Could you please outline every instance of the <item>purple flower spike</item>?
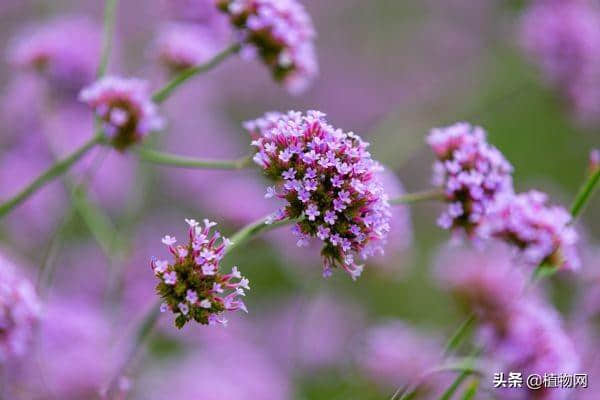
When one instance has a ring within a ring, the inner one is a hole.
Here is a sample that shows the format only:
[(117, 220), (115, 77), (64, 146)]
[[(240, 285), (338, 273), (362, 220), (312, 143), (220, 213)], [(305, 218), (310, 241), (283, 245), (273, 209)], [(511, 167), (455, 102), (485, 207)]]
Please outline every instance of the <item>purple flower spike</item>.
[(89, 105), (98, 117), (102, 119), (105, 133), (117, 149), (123, 150), (133, 144), (138, 142), (152, 131), (159, 130), (163, 127), (163, 119), (157, 115), (156, 105), (151, 101), (146, 81), (138, 79), (128, 79), (117, 77), (104, 77), (82, 90), (79, 96), (80, 100)]
[(318, 69), (313, 42), (316, 36), (312, 21), (302, 5), (297, 0), (217, 0), (217, 7), (229, 15), (232, 25), (241, 30), (246, 47), (242, 50), (242, 54), (252, 58), (259, 57), (271, 70), (275, 80), (282, 82), (290, 92), (296, 93), (304, 90), (317, 73)]
[(243, 301), (237, 297), (246, 295), (244, 290), (250, 290), (249, 281), (241, 275), (236, 266), (229, 274), (222, 274), (219, 264), (231, 242), (216, 232), (211, 234), (211, 228), (217, 224), (204, 219), (204, 227), (192, 219), (185, 219), (189, 226), (187, 245), (176, 245), (176, 238), (166, 235), (161, 242), (166, 245), (175, 258), (172, 263), (154, 258), (151, 261), (151, 266), (155, 274), (160, 281), (156, 288), (157, 292), (165, 301), (160, 308), (162, 312), (169, 310), (177, 315), (175, 323), (178, 328), (183, 327), (188, 321), (193, 320), (205, 325), (221, 324), (226, 325), (227, 321), (223, 315), (225, 311), (247, 310)]
[(11, 64), (18, 68), (25, 69), (35, 69), (45, 76), (54, 89), (67, 92), (71, 95), (93, 80), (96, 71), (101, 42), (101, 26), (83, 15), (67, 15), (27, 28), (15, 38), (10, 47), (8, 57)]
[(526, 262), (535, 266), (541, 263), (569, 269), (575, 269), (579, 267), (580, 261), (575, 246), (578, 236), (574, 228), (570, 226), (571, 216), (567, 210), (560, 206), (547, 206), (548, 196), (544, 193), (533, 190), (528, 192), (509, 197), (498, 203), (486, 222), (481, 228), (480, 232), (484, 236), (490, 236), (502, 239), (516, 246), (522, 253)]
[(438, 220), (439, 225), (445, 229), (452, 229), (463, 228), (469, 235), (473, 234), (475, 229), (480, 225), (494, 203), (500, 198), (513, 193), (512, 178), (512, 166), (496, 148), (486, 142), (486, 132), (481, 127), (474, 127), (467, 123), (457, 123), (448, 127), (433, 129), (427, 138), (427, 142), (438, 159), (434, 165), (433, 184), (443, 187), (448, 207)]
[(10, 358), (21, 356), (25, 353), (33, 336), (34, 325), (38, 321), (40, 314), (40, 306), (33, 285), (18, 274), (14, 266), (0, 253), (0, 366)]
[(382, 168), (371, 156), (367, 149), (368, 145), (357, 135), (337, 129), (328, 124), (322, 112), (309, 111), (305, 114), (291, 111), (287, 114), (269, 113), (262, 118), (245, 123), (246, 127), (254, 139), (253, 144), (258, 150), (254, 158), (255, 162), (263, 168), (267, 176), (279, 183), (278, 196), (288, 202), (280, 212), (280, 219), (305, 217), (293, 228), (299, 245), (307, 245), (309, 237), (316, 237), (325, 243), (321, 252), (324, 262), (324, 276), (329, 276), (333, 267), (341, 267), (355, 279), (361, 274), (363, 266), (355, 263), (353, 254), (359, 254), (364, 259), (376, 253), (383, 252), (382, 246), (385, 242), (390, 228), (389, 223), (391, 214), (387, 198), (377, 174)]

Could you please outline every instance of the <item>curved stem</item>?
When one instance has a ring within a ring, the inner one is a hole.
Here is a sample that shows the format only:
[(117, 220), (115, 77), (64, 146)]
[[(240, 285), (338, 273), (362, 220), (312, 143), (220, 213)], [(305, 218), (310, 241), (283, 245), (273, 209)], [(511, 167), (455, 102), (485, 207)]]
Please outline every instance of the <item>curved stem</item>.
[(73, 165), (78, 161), (89, 151), (103, 140), (103, 135), (99, 133), (70, 155), (67, 157), (55, 163), (48, 169), (23, 189), (16, 195), (10, 199), (0, 204), (0, 219), (6, 215), (16, 207), (27, 199), (39, 189), (57, 177), (64, 173)]
[(444, 195), (443, 191), (440, 189), (432, 189), (418, 192), (405, 194), (389, 200), (390, 205), (410, 204), (423, 201), (435, 200), (439, 200), (443, 199)]
[(269, 215), (247, 225), (230, 237), (232, 244), (227, 248), (226, 252), (228, 253), (241, 244), (244, 243), (260, 233), (268, 231), (297, 222), (297, 220), (293, 220), (287, 219), (270, 223), (269, 222), (271, 215)]
[(595, 190), (600, 182), (600, 168), (591, 174), (591, 175), (583, 184), (580, 189), (573, 203), (571, 210), (572, 219), (574, 222), (582, 212), (584, 210), (585, 206), (592, 196)]
[(114, 32), (115, 20), (115, 13), (117, 2), (117, 0), (106, 0), (105, 3), (103, 28), (102, 47), (102, 51), (100, 61), (97, 72), (97, 78), (104, 76), (108, 64), (109, 56), (111, 51)]
[(242, 45), (238, 43), (234, 43), (216, 55), (211, 59), (205, 63), (197, 66), (191, 67), (186, 69), (176, 76), (162, 88), (156, 92), (154, 94), (152, 98), (154, 102), (161, 103), (167, 99), (178, 87), (188, 80), (197, 75), (208, 71), (214, 68), (231, 55), (238, 52)]
[(141, 148), (137, 151), (141, 160), (150, 163), (175, 167), (180, 168), (216, 169), (234, 170), (242, 169), (250, 165), (252, 158), (250, 155), (236, 160), (215, 160), (175, 155), (161, 152), (145, 148)]

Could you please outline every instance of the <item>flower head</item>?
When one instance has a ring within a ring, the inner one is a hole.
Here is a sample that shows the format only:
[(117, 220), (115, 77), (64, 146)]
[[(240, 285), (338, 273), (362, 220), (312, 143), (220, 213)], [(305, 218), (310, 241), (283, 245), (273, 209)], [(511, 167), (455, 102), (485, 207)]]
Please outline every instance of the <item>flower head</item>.
[(207, 61), (216, 51), (213, 38), (209, 35), (205, 28), (199, 25), (190, 23), (169, 23), (160, 29), (155, 45), (155, 51), (159, 59), (172, 69), (179, 70), (195, 66)]
[(565, 1), (551, 0), (535, 1), (524, 12), (521, 23), (521, 40), (523, 48), (540, 69), (546, 81), (564, 96), (576, 115), (582, 122), (595, 123), (599, 122), (600, 100), (600, 36), (600, 9), (596, 1), (580, 0)]
[(522, 253), (526, 262), (533, 265), (542, 263), (569, 269), (577, 269), (580, 263), (575, 247), (578, 237), (574, 227), (570, 226), (571, 216), (567, 210), (560, 206), (547, 206), (548, 196), (544, 193), (533, 190), (528, 192), (508, 197), (497, 203), (480, 230), (481, 234), (502, 239), (516, 246)]
[(104, 77), (82, 90), (79, 96), (81, 100), (90, 106), (98, 117), (102, 119), (104, 131), (116, 148), (122, 150), (139, 141), (151, 131), (161, 129), (164, 121), (157, 114), (156, 106), (150, 99), (147, 83), (139, 79), (128, 79), (117, 77)]
[(175, 322), (176, 326), (182, 328), (190, 319), (203, 324), (213, 325), (217, 323), (225, 325), (227, 321), (223, 316), (224, 311), (233, 311), (242, 310), (247, 312), (244, 302), (237, 297), (246, 295), (244, 290), (249, 290), (248, 280), (243, 277), (235, 266), (230, 274), (222, 274), (219, 264), (225, 253), (227, 246), (230, 242), (217, 232), (211, 234), (211, 228), (216, 224), (204, 219), (204, 226), (194, 220), (186, 220), (189, 226), (188, 240), (186, 245), (176, 245), (174, 237), (166, 236), (162, 241), (168, 248), (175, 260), (171, 263), (153, 258), (150, 264), (159, 281), (156, 288), (157, 292), (165, 301), (161, 307), (161, 311), (172, 310), (177, 316)]
[[(244, 124), (254, 138), (253, 144), (258, 149), (254, 161), (263, 168), (267, 176), (279, 183), (276, 196), (288, 202), (277, 214), (279, 219), (305, 217), (296, 224), (293, 231), (299, 240), (298, 245), (305, 245), (309, 237), (317, 237), (325, 243), (321, 252), (324, 262), (324, 275), (329, 276), (333, 267), (341, 267), (355, 279), (362, 273), (362, 266), (355, 263), (354, 252), (365, 259), (376, 252), (381, 252), (389, 230), (390, 208), (381, 184), (375, 173), (381, 169), (380, 165), (372, 159), (367, 149), (368, 145), (353, 133), (347, 133), (328, 124), (321, 112), (309, 111), (305, 114), (290, 111), (286, 114), (270, 113), (259, 119)], [(295, 172), (292, 179), (291, 170)]]
[(1, 254), (0, 257), (0, 364), (13, 357), (21, 356), (25, 353), (32, 338), (34, 326), (40, 315), (40, 306), (33, 285), (18, 274), (14, 266)]
[(275, 80), (283, 82), (290, 91), (295, 92), (303, 90), (311, 79), (315, 76), (318, 70), (313, 42), (316, 35), (311, 19), (301, 4), (296, 0), (217, 0), (217, 5), (221, 10), (229, 15), (232, 24), (242, 32), (244, 42), (246, 46), (243, 50), (243, 54), (252, 57), (259, 57), (271, 70)]
[(12, 64), (19, 68), (35, 69), (42, 73), (55, 88), (65, 90), (71, 93), (78, 90), (93, 79), (97, 67), (101, 38), (101, 28), (93, 21), (86, 17), (77, 15), (71, 15), (54, 19), (26, 30), (16, 37), (9, 49), (9, 59)]
[(479, 127), (474, 127), (467, 123), (457, 123), (448, 127), (433, 129), (427, 138), (427, 142), (437, 157), (434, 167), (433, 182), (443, 188), (448, 207), (438, 220), (439, 225), (446, 229), (464, 228), (467, 233), (472, 234), (475, 228), (480, 225), (493, 204), (500, 198), (513, 193), (512, 180), (512, 167), (500, 152), (494, 147), (487, 143), (485, 131)]

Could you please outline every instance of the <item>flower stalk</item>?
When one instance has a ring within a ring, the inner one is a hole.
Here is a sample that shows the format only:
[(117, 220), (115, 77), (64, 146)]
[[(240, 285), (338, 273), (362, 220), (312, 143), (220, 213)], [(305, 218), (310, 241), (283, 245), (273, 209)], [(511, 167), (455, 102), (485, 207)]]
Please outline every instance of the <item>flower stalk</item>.
[(192, 67), (186, 69), (176, 76), (162, 88), (155, 92), (151, 99), (156, 103), (160, 104), (170, 97), (177, 88), (190, 79), (202, 73), (207, 72), (217, 66), (231, 55), (237, 53), (241, 48), (241, 43), (233, 43), (204, 64)]
[(138, 154), (141, 160), (147, 162), (155, 164), (169, 166), (179, 168), (217, 169), (226, 170), (236, 170), (245, 168), (250, 166), (252, 160), (251, 156), (246, 156), (236, 160), (216, 160), (191, 157), (177, 155), (161, 152), (146, 148), (138, 148)]
[(67, 157), (57, 162), (40, 175), (17, 194), (0, 205), (0, 218), (4, 217), (15, 208), (26, 200), (39, 189), (66, 172), (69, 168), (77, 162), (95, 146), (103, 142), (104, 138), (103, 133), (97, 133), (94, 137), (72, 153)]
[(389, 200), (390, 205), (410, 204), (419, 202), (423, 201), (440, 200), (444, 199), (444, 194), (442, 190), (438, 189), (433, 189), (412, 193), (404, 194)]

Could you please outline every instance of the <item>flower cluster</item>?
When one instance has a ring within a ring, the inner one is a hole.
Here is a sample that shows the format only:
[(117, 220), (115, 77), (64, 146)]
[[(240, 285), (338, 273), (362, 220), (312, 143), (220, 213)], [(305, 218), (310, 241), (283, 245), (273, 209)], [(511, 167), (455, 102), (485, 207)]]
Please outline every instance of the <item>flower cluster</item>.
[(258, 55), (271, 70), (275, 80), (280, 81), (292, 92), (302, 91), (316, 74), (318, 70), (313, 42), (316, 35), (311, 19), (301, 4), (296, 0), (217, 0), (217, 6), (230, 16), (231, 23), (242, 32), (243, 40), (247, 44), (242, 53), (250, 57)]
[(291, 111), (286, 114), (270, 113), (263, 117), (245, 124), (246, 129), (250, 132), (254, 140), (252, 144), (258, 149), (253, 160), (263, 168), (268, 177), (278, 182), (277, 186), (268, 188), (266, 197), (277, 197), (287, 201), (287, 205), (278, 211), (276, 219), (290, 219), (303, 218), (293, 228), (300, 246), (307, 244), (310, 237), (316, 237), (325, 243), (321, 252), (324, 262), (324, 276), (330, 276), (333, 267), (341, 267), (355, 279), (361, 274), (363, 266), (355, 264), (354, 253), (360, 254), (364, 259), (378, 251), (383, 252), (382, 246), (390, 229), (390, 208), (381, 183), (374, 174), (382, 169), (367, 150), (368, 144), (352, 132), (347, 133), (328, 124), (322, 112), (310, 111), (305, 114)]
[[(475, 339), (493, 364), (492, 371), (520, 371), (525, 376), (532, 374), (543, 374), (553, 370), (556, 374), (577, 372), (578, 358), (574, 344), (563, 328), (560, 316), (546, 300), (541, 290), (527, 290), (528, 276), (515, 264), (509, 248), (502, 246), (475, 250), (462, 247), (446, 248), (439, 254), (436, 265), (437, 277), (443, 287), (451, 292), (471, 310), (476, 313), (479, 325), (476, 331)], [(551, 396), (542, 389), (536, 392), (535, 398), (565, 399), (565, 393), (553, 388)], [(513, 399), (530, 398), (520, 390), (512, 389), (503, 394), (502, 398)]]
[(16, 37), (9, 49), (9, 61), (18, 68), (33, 68), (43, 73), (55, 88), (66, 90), (70, 93), (78, 90), (93, 79), (97, 65), (101, 39), (101, 28), (87, 17), (74, 15), (58, 18), (32, 28), (28, 28), (20, 35)]
[(13, 357), (17, 357), (24, 354), (33, 335), (34, 326), (40, 315), (40, 306), (33, 285), (18, 274), (13, 265), (0, 254), (0, 364)]
[(473, 234), (475, 229), (481, 224), (492, 206), (500, 197), (513, 194), (512, 177), (512, 167), (499, 150), (487, 143), (485, 131), (479, 127), (474, 127), (467, 123), (457, 123), (448, 127), (433, 129), (427, 138), (427, 142), (438, 159), (434, 165), (433, 184), (443, 188), (445, 199), (449, 204), (446, 210), (438, 219), (438, 224), (445, 229), (463, 228), (469, 234)]
[(594, 1), (582, 0), (563, 1), (555, 0), (534, 1), (523, 15), (521, 34), (522, 44), (525, 50), (539, 66), (547, 82), (552, 85), (567, 98), (579, 118), (586, 122), (597, 122), (600, 109), (600, 32), (600, 8)]
[(560, 206), (547, 206), (548, 196), (544, 193), (533, 190), (528, 192), (508, 197), (497, 203), (481, 230), (483, 236), (501, 238), (521, 250), (526, 262), (533, 265), (546, 264), (572, 269), (578, 268), (580, 263), (575, 246), (578, 238), (575, 228), (570, 226), (571, 216), (567, 210)]
[(156, 105), (151, 101), (147, 84), (145, 81), (133, 78), (129, 79), (111, 76), (102, 78), (84, 89), (80, 92), (79, 98), (93, 109), (96, 115), (103, 120), (103, 131), (108, 137), (115, 148), (122, 150), (139, 141), (152, 131), (163, 129), (163, 119), (158, 116)]
[(216, 232), (211, 235), (211, 228), (217, 224), (205, 219), (203, 228), (196, 220), (185, 220), (190, 225), (187, 245), (176, 245), (176, 238), (166, 235), (161, 242), (166, 245), (176, 260), (172, 263), (154, 258), (151, 262), (151, 267), (160, 281), (156, 288), (157, 292), (165, 301), (161, 306), (161, 312), (169, 310), (177, 314), (175, 325), (181, 329), (190, 319), (203, 324), (213, 325), (217, 323), (226, 325), (227, 321), (224, 317), (224, 311), (247, 310), (245, 304), (238, 296), (245, 296), (244, 289), (249, 290), (249, 281), (241, 275), (236, 266), (229, 274), (221, 274), (219, 264), (231, 242)]
[(191, 67), (205, 62), (216, 53), (213, 38), (207, 33), (205, 28), (198, 24), (186, 23), (169, 23), (162, 27), (159, 31), (155, 46), (158, 58), (169, 67), (175, 70), (179, 70)]

